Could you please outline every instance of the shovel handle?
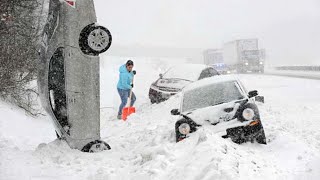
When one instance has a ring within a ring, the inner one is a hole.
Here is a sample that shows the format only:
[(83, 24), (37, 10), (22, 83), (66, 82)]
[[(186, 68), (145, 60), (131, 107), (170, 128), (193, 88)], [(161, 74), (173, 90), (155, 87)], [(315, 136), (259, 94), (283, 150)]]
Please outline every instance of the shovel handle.
[[(132, 95), (132, 90), (133, 86), (130, 90), (130, 94), (128, 98), (128, 101), (127, 102), (126, 107), (130, 107)], [(130, 83), (133, 83), (134, 77), (133, 75), (132, 82)]]

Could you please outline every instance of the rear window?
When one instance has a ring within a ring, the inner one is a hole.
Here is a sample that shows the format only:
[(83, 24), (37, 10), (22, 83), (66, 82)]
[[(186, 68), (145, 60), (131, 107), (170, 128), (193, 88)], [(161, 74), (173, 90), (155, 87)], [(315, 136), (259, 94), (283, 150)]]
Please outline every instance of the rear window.
[(204, 67), (188, 65), (186, 66), (182, 65), (180, 66), (175, 66), (169, 69), (163, 76), (163, 78), (167, 79), (174, 78), (183, 79), (193, 81), (199, 80), (198, 79), (203, 69), (205, 69)]
[(69, 125), (67, 115), (66, 93), (65, 88), (65, 83), (64, 62), (64, 57), (63, 48), (58, 48), (53, 55), (50, 60), (49, 67), (48, 81), (48, 85), (50, 104), (53, 112), (60, 125), (68, 132), (69, 128)]

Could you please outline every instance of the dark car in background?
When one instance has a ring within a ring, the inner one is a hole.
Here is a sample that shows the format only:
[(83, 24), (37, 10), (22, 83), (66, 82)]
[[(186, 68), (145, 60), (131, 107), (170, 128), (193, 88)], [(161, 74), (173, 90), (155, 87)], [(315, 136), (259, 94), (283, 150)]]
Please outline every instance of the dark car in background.
[(176, 94), (182, 90), (186, 86), (193, 82), (206, 78), (219, 75), (219, 73), (212, 67), (206, 65), (200, 64), (182, 64), (171, 67), (167, 72), (163, 73), (165, 74), (160, 74), (158, 79), (152, 84), (149, 90), (149, 98), (152, 103), (159, 103), (164, 101), (170, 98), (171, 96)]
[(222, 63), (217, 63), (210, 65), (221, 74), (230, 74), (231, 72), (229, 68), (228, 68), (226, 64)]
[(180, 109), (173, 109), (171, 112), (172, 115), (181, 115), (175, 125), (176, 141), (178, 142), (188, 137), (192, 133), (196, 132), (200, 128), (209, 128), (210, 130), (224, 138), (231, 138), (232, 141), (239, 144), (246, 142), (253, 142), (255, 141), (261, 144), (266, 144), (266, 139), (259, 112), (255, 97), (259, 97), (256, 90), (248, 92), (237, 78), (228, 75), (210, 78), (195, 82), (184, 89), (183, 92), (181, 102)]

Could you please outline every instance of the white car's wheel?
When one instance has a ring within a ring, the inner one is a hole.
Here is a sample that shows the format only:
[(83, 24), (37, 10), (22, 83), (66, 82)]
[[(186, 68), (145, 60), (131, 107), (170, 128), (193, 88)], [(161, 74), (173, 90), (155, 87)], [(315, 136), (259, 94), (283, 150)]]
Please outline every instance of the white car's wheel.
[(96, 26), (92, 24), (85, 27), (80, 34), (79, 43), (80, 48), (84, 54), (93, 55), (98, 55), (108, 50), (109, 47), (111, 46), (112, 38), (110, 31), (106, 28), (102, 26)]

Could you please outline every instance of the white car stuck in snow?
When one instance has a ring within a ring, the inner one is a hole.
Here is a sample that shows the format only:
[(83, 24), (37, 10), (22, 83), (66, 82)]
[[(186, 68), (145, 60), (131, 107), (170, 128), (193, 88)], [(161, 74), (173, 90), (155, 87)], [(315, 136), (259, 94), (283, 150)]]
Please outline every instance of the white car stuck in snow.
[(202, 126), (213, 125), (216, 132), (222, 132), (222, 138), (231, 138), (232, 141), (239, 144), (245, 142), (250, 141), (252, 142), (256, 140), (259, 143), (266, 144), (266, 139), (260, 116), (259, 111), (254, 99), (259, 94), (256, 90), (248, 92), (246, 90), (239, 80), (233, 76), (229, 75), (224, 76), (220, 76), (213, 78), (204, 79), (191, 84), (183, 90), (182, 100), (181, 101), (180, 110), (174, 108), (171, 112), (172, 115), (179, 115), (181, 116), (175, 125), (176, 139), (177, 142), (183, 140)]

